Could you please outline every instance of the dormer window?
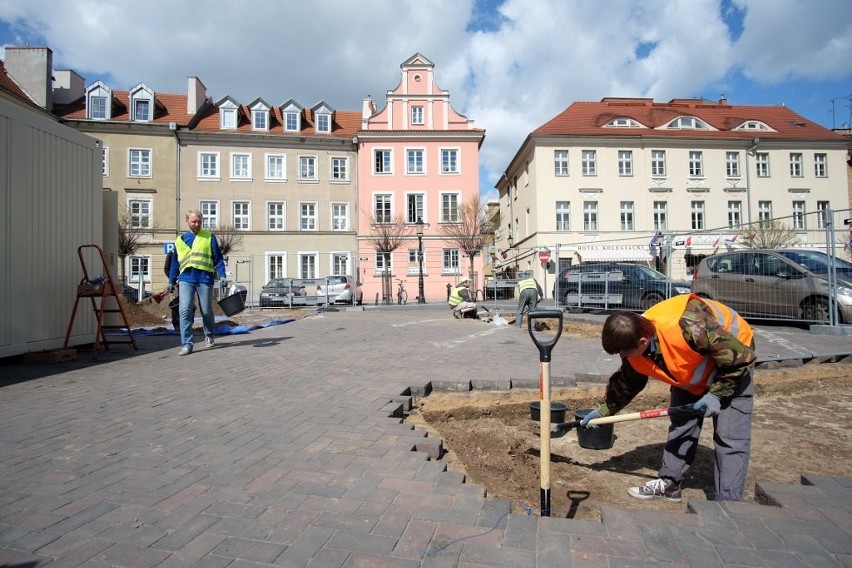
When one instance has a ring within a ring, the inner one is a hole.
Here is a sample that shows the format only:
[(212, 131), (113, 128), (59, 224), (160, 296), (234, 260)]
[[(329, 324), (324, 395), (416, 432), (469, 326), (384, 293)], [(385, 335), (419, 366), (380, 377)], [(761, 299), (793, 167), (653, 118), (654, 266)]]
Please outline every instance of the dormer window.
[(264, 101), (262, 99), (258, 99), (249, 105), (250, 110), (251, 108), (252, 126), (253, 130), (267, 131), (269, 128), (269, 112), (271, 107)]
[(87, 118), (93, 120), (110, 120), (112, 107), (111, 103), (112, 99), (111, 89), (99, 81), (87, 88), (86, 103)]
[(756, 120), (750, 120), (743, 123), (733, 129), (735, 131), (768, 131), (773, 130), (764, 123)]
[(236, 129), (238, 126), (238, 114), (239, 106), (237, 102), (230, 97), (226, 97), (217, 103), (219, 109), (220, 121), (220, 129)]
[(675, 119), (666, 125), (666, 128), (671, 129), (694, 129), (699, 130), (708, 129), (708, 125), (696, 117), (684, 116)]
[(320, 114), (316, 116), (316, 131), (323, 133), (331, 133), (331, 116), (327, 114)]
[(301, 119), (304, 108), (295, 101), (291, 99), (281, 106), (281, 111), (284, 123), (283, 126), (285, 132), (299, 132), (301, 129)]
[(642, 126), (639, 123), (632, 119), (624, 117), (620, 117), (612, 120), (604, 126), (606, 127), (623, 128), (637, 128)]
[(131, 115), (131, 120), (137, 122), (147, 122), (153, 120), (153, 112), (154, 92), (143, 84), (139, 84), (130, 91)]
[(317, 133), (327, 134), (332, 132), (332, 116), (335, 110), (324, 102), (320, 102), (312, 108), (314, 117), (315, 131)]

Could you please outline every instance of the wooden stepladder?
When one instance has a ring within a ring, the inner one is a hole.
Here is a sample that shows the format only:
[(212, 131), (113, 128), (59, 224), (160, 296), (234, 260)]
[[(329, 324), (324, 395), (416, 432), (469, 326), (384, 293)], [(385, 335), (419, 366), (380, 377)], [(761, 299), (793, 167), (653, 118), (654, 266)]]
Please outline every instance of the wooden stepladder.
[[(88, 298), (97, 319), (97, 329), (93, 349), (93, 358), (97, 358), (98, 351), (102, 343), (104, 349), (108, 349), (110, 344), (131, 344), (134, 350), (138, 349), (119, 296), (120, 292), (117, 289), (102, 248), (95, 244), (80, 245), (77, 250), (84, 276), (77, 287), (77, 293), (73, 309), (65, 336), (64, 347), (67, 348), (79, 304), (82, 298)], [(113, 325), (104, 324), (104, 314), (119, 313), (124, 325), (117, 324)], [(99, 274), (91, 271), (86, 261), (86, 256), (101, 260), (101, 270)], [(109, 298), (113, 298), (116, 308), (108, 307)], [(105, 334), (105, 330), (111, 330), (115, 332), (111, 338)]]

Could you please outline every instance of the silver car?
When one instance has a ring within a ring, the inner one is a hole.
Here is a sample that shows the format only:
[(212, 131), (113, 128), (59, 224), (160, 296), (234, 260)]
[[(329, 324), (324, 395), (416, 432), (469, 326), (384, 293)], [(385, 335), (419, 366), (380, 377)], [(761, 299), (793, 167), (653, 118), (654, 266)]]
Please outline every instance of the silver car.
[[(352, 276), (344, 275), (339, 275), (335, 276), (327, 276), (320, 284), (317, 293), (318, 296), (327, 296), (330, 304), (336, 303), (347, 304), (352, 304), (354, 293), (357, 305), (361, 305), (363, 301), (363, 291), (360, 284), (356, 285), (355, 280)], [(325, 281), (328, 281), (328, 289), (326, 292)]]
[[(745, 316), (792, 319), (823, 323), (830, 322), (829, 281), (829, 256), (823, 252), (807, 249), (751, 249), (712, 255), (702, 260), (693, 275), (692, 293), (720, 301)], [(837, 323), (852, 323), (852, 264), (835, 257)]]

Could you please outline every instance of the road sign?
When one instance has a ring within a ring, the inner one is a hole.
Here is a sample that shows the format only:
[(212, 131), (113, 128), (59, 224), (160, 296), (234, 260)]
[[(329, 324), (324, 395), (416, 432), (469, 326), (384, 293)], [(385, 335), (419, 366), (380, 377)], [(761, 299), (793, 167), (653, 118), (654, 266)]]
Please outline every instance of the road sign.
[(165, 242), (163, 245), (163, 250), (164, 254), (167, 254), (175, 250), (175, 246), (174, 242)]
[(546, 249), (539, 252), (539, 259), (541, 263), (545, 264), (549, 262), (550, 258), (550, 254), (549, 250)]

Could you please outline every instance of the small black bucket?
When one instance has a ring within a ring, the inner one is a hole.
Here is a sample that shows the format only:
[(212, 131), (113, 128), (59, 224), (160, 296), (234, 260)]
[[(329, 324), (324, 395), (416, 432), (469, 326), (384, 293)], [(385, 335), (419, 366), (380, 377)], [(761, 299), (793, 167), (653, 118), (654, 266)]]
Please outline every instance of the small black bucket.
[[(580, 427), (576, 428), (579, 445), (584, 448), (589, 449), (608, 449), (612, 447), (614, 443), (614, 424), (604, 424), (594, 428), (586, 428)], [(574, 415), (577, 420), (581, 420), (594, 409), (578, 409), (574, 411)]]
[(227, 316), (233, 316), (245, 310), (245, 303), (241, 294), (237, 293), (223, 298), (217, 302)]
[[(566, 412), (568, 408), (566, 404), (556, 401), (552, 401), (551, 404), (550, 414), (551, 418), (551, 423), (564, 423)], [(540, 421), (541, 412), (540, 401), (534, 401), (529, 404), (531, 415), (531, 419), (534, 421)]]

